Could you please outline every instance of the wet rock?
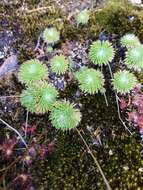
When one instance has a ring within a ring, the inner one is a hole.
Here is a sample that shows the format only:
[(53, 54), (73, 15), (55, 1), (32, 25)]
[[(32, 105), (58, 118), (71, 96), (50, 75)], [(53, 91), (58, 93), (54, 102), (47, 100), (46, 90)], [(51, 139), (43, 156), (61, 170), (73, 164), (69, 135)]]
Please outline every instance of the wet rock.
[(132, 4), (136, 5), (140, 5), (143, 4), (143, 1), (141, 0), (129, 0)]
[(14, 72), (18, 67), (18, 63), (17, 56), (16, 55), (12, 55), (6, 59), (0, 67), (0, 79), (1, 79), (6, 76)]

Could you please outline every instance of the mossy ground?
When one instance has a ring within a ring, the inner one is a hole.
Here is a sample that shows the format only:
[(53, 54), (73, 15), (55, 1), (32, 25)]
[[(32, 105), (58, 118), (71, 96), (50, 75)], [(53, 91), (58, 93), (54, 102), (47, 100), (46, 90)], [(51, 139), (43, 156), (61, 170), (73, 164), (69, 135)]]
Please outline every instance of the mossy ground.
[[(124, 34), (128, 32), (134, 32), (142, 41), (143, 37), (143, 10), (137, 7), (133, 7), (125, 1), (111, 1), (99, 8), (92, 9), (89, 23), (86, 27), (80, 25), (78, 29), (72, 20), (68, 19), (67, 14), (61, 9), (52, 5), (50, 0), (47, 0), (42, 6), (47, 8), (40, 11), (36, 11), (37, 7), (37, 0), (30, 1), (26, 1), (29, 9), (22, 12), (20, 3), (13, 5), (2, 5), (0, 9), (0, 18), (3, 23), (7, 22), (7, 26), (0, 25), (2, 31), (4, 26), (8, 29), (17, 31), (16, 42), (13, 46), (18, 51), (20, 63), (35, 56), (33, 50), (37, 42), (38, 37), (45, 27), (50, 26), (55, 26), (61, 31), (62, 37), (58, 48), (66, 41), (77, 40), (96, 39), (100, 32), (104, 30), (109, 34), (117, 36), (117, 39)], [(114, 189), (126, 190), (134, 189), (141, 190), (143, 185), (143, 178), (139, 168), (143, 168), (143, 162), (141, 156), (141, 150), (140, 139), (137, 132), (132, 136), (129, 135), (121, 124), (118, 118), (114, 95), (109, 88), (107, 92), (107, 97), (109, 101), (109, 107), (106, 106), (104, 98), (101, 94), (94, 96), (81, 96), (79, 101), (81, 102), (82, 106), (81, 110), (83, 115), (81, 124), (78, 128), (84, 131), (83, 135), (93, 150), (113, 190)], [(53, 128), (49, 133), (49, 139), (57, 138), (55, 152), (45, 160), (35, 162), (30, 172), (36, 184), (36, 188), (42, 190), (83, 190), (106, 189), (103, 181), (98, 171), (85, 147), (76, 131), (66, 133), (56, 132)], [(26, 111), (21, 107), (19, 102), (15, 99), (0, 102), (0, 109), (1, 117), (10, 123), (18, 127), (25, 121)], [(0, 82), (1, 95), (19, 94), (23, 87), (19, 84), (15, 76), (12, 79)], [(37, 116), (30, 113), (29, 123), (39, 123), (39, 128), (46, 127), (50, 125), (47, 121), (47, 116)], [(87, 129), (87, 126), (92, 126), (95, 132), (98, 127), (100, 130), (100, 135), (98, 136), (102, 143), (97, 146), (93, 145), (94, 135), (92, 140), (91, 135)], [(72, 86), (66, 89), (62, 96), (67, 97), (72, 97), (78, 86)], [(134, 19), (131, 23), (128, 17), (133, 15)], [(9, 112), (3, 112), (6, 105)]]

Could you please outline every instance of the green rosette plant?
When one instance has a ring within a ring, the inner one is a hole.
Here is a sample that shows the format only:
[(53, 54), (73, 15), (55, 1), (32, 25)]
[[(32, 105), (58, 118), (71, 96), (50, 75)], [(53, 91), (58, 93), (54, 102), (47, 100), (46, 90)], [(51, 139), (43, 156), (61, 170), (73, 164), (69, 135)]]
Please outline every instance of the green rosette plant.
[(36, 93), (35, 89), (31, 87), (29, 87), (25, 90), (23, 90), (20, 96), (20, 101), (22, 106), (26, 107), (27, 111), (31, 111), (29, 112), (34, 113), (36, 109), (36, 104), (37, 100)]
[(57, 91), (53, 85), (49, 84), (46, 82), (45, 81), (43, 82), (40, 81), (40, 82), (29, 87), (25, 90), (22, 93), (20, 99), (22, 105), (27, 108), (27, 110), (33, 113), (34, 112), (39, 114), (43, 114), (51, 110), (53, 106), (56, 101), (58, 96), (58, 92)]
[(133, 69), (139, 71), (142, 69), (143, 69), (143, 45), (141, 45), (128, 49), (128, 52), (127, 50), (126, 55), (125, 64), (126, 64), (128, 68)]
[(43, 114), (49, 111), (53, 108), (53, 106), (56, 101), (58, 96), (58, 92), (55, 87), (51, 84), (49, 84), (46, 82), (39, 82), (39, 84), (35, 85), (34, 89), (36, 92), (36, 97), (37, 95), (36, 100), (37, 98), (36, 107), (36, 111), (37, 113), (41, 113)]
[(52, 46), (48, 46), (46, 50), (46, 53), (52, 53), (53, 51), (53, 47)]
[(46, 28), (43, 33), (43, 39), (45, 43), (49, 44), (53, 44), (59, 41), (60, 37), (60, 32), (54, 27), (50, 27), (52, 28)]
[(69, 66), (69, 62), (65, 57), (64, 55), (57, 55), (53, 57), (50, 62), (51, 66), (51, 70), (58, 75), (63, 74), (67, 71)]
[(23, 63), (20, 67), (18, 75), (18, 78), (21, 83), (25, 83), (27, 85), (31, 85), (32, 83), (36, 83), (37, 81), (47, 79), (48, 77), (48, 70), (46, 66), (47, 65), (42, 64), (39, 60), (35, 59), (30, 59), (32, 60), (29, 60)]
[(114, 79), (113, 77), (112, 84), (115, 91), (116, 89), (117, 93), (125, 94), (128, 93), (136, 86), (137, 82), (137, 80), (134, 74), (129, 72), (130, 71), (125, 70), (123, 71), (119, 71), (114, 74)]
[(95, 64), (100, 66), (105, 65), (106, 65), (113, 60), (114, 56), (114, 50), (111, 43), (108, 41), (102, 41), (96, 40), (98, 41), (93, 42), (90, 47), (89, 54), (89, 59)]
[(85, 10), (81, 11), (77, 14), (75, 18), (78, 25), (81, 24), (87, 24), (89, 20), (89, 11), (88, 10)]
[(138, 37), (133, 34), (127, 34), (123, 36), (120, 41), (121, 41), (122, 46), (127, 47), (125, 48), (130, 48), (135, 46), (140, 45), (140, 41), (139, 41)]
[(78, 125), (81, 120), (81, 114), (79, 110), (74, 107), (74, 104), (70, 104), (68, 101), (64, 102), (61, 102), (59, 101), (55, 103), (54, 107), (51, 112), (50, 115), (50, 119), (53, 126), (57, 129), (59, 129), (63, 131), (69, 130), (74, 128)]
[(79, 87), (84, 93), (95, 94), (93, 93), (98, 93), (98, 91), (104, 91), (104, 77), (102, 73), (98, 70), (97, 70), (90, 68), (85, 67), (79, 70), (79, 71), (75, 73), (75, 77), (78, 81), (79, 83)]

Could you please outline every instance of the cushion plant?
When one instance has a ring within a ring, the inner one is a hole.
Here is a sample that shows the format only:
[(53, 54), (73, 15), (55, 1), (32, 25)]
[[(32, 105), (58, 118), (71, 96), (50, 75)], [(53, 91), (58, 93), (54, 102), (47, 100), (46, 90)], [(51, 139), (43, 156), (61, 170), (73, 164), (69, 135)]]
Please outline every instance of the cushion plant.
[(18, 75), (19, 81), (28, 85), (36, 82), (40, 80), (43, 80), (47, 78), (48, 76), (48, 70), (46, 66), (47, 65), (42, 64), (39, 60), (35, 59), (30, 59), (32, 60), (29, 60), (23, 63), (20, 68)]
[(51, 85), (46, 82), (40, 82), (38, 83), (33, 85), (29, 87), (25, 90), (22, 92), (20, 100), (21, 100), (22, 105), (26, 107), (28, 111), (38, 113), (42, 113), (42, 114), (52, 109), (53, 106), (55, 102), (58, 95), (58, 93), (54, 86)]
[(97, 70), (90, 68), (85, 67), (81, 69), (77, 72), (76, 72), (75, 76), (79, 83), (79, 86), (82, 91), (86, 93), (93, 94), (98, 92), (99, 91), (103, 91), (104, 87), (103, 89), (104, 83), (104, 77), (102, 73), (98, 70)]
[(57, 74), (57, 75), (64, 74), (67, 70), (69, 66), (69, 62), (68, 61), (65, 57), (64, 55), (57, 55), (53, 57), (50, 62), (51, 64), (51, 70)]
[(53, 51), (53, 47), (52, 46), (48, 46), (46, 50), (47, 53), (52, 53)]
[(133, 68), (135, 70), (139, 70), (143, 69), (143, 45), (140, 45), (129, 49), (128, 50), (126, 54), (125, 64), (126, 64), (128, 68)]
[(36, 110), (37, 113), (44, 113), (52, 109), (53, 106), (55, 102), (58, 95), (58, 93), (54, 86), (51, 84), (46, 83), (48, 82), (43, 82), (41, 83), (40, 83), (36, 85), (35, 84), (35, 88), (34, 86), (37, 95)]
[(78, 109), (74, 108), (74, 104), (70, 104), (69, 102), (62, 102), (58, 101), (54, 106), (54, 107), (51, 112), (50, 117), (51, 122), (54, 127), (63, 131), (69, 130), (76, 127), (79, 123), (81, 119), (81, 114)]
[(102, 41), (96, 40), (98, 41), (93, 42), (90, 47), (89, 53), (89, 57), (91, 61), (95, 64), (99, 65), (100, 66), (104, 64), (105, 65), (109, 62), (111, 62), (114, 57), (114, 50), (111, 43), (108, 41)]
[(23, 106), (26, 107), (27, 110), (33, 113), (35, 112), (36, 108), (36, 93), (34, 88), (30, 87), (26, 88), (28, 89), (22, 91), (20, 98), (20, 101)]
[(138, 38), (138, 37), (133, 34), (127, 34), (125, 35), (121, 38), (121, 42), (122, 46), (129, 48), (132, 47), (136, 46), (140, 44), (140, 42)]
[(117, 92), (122, 94), (129, 93), (131, 89), (132, 90), (134, 88), (137, 83), (137, 80), (133, 73), (130, 73), (129, 71), (123, 70), (125, 71), (119, 71), (114, 74), (114, 77), (112, 82), (113, 86), (113, 87)]
[(80, 12), (76, 15), (76, 17), (75, 18), (78, 25), (81, 24), (87, 24), (89, 19), (89, 11), (88, 10), (84, 10)]
[(53, 44), (59, 41), (60, 37), (60, 32), (54, 27), (50, 27), (52, 28), (46, 28), (43, 33), (43, 39), (45, 43), (49, 44)]

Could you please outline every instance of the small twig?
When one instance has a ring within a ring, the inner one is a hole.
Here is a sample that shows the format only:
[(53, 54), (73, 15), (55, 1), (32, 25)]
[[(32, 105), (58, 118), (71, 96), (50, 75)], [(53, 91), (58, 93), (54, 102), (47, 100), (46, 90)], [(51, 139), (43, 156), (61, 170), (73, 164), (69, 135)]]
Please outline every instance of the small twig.
[(21, 156), (20, 156), (14, 160), (11, 164), (4, 168), (0, 170), (0, 172), (6, 171), (5, 172), (5, 173), (16, 163), (20, 160), (21, 160)]
[(46, 7), (39, 7), (31, 10), (27, 9), (23, 10), (24, 13), (30, 14), (36, 12), (40, 12), (46, 10), (50, 9), (49, 8), (49, 6), (44, 6)]
[(11, 126), (6, 122), (2, 119), (0, 117), (0, 121), (4, 124), (10, 129), (14, 131), (20, 138), (21, 140), (24, 144), (26, 148), (28, 147), (25, 141), (21, 135), (16, 129)]
[(81, 138), (85, 145), (87, 149), (94, 161), (103, 179), (106, 185), (108, 190), (111, 190), (111, 188), (102, 170), (102, 169), (99, 164), (97, 160), (89, 147), (84, 138), (80, 132), (77, 128), (75, 128)]
[(9, 96), (0, 96), (0, 99), (7, 98), (20, 98), (20, 94), (19, 96), (11, 95)]

